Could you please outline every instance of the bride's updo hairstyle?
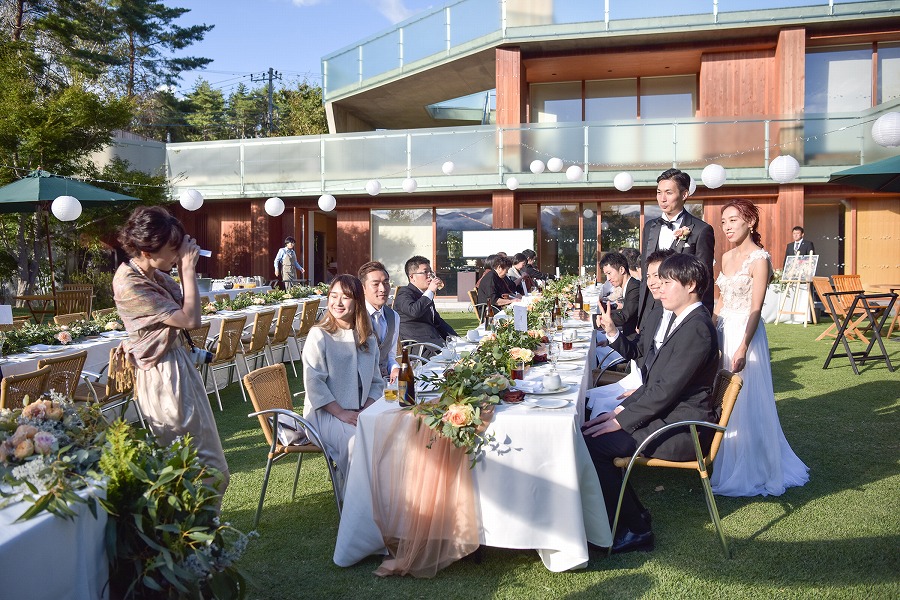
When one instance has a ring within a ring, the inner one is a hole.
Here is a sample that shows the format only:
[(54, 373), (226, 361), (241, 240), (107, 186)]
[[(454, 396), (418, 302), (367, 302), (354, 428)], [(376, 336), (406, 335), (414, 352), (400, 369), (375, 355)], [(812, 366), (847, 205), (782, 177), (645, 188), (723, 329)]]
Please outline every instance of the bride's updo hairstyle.
[(118, 240), (125, 252), (132, 257), (139, 257), (142, 252), (155, 253), (165, 247), (173, 246), (177, 248), (182, 242), (186, 232), (181, 222), (162, 207), (158, 206), (151, 207), (140, 207), (134, 210), (128, 220), (119, 231)]
[(722, 208), (723, 214), (726, 208), (732, 207), (736, 209), (744, 221), (750, 225), (750, 235), (751, 239), (757, 246), (762, 247), (761, 240), (761, 236), (757, 230), (760, 218), (757, 206), (750, 201), (745, 199), (734, 199), (726, 203)]

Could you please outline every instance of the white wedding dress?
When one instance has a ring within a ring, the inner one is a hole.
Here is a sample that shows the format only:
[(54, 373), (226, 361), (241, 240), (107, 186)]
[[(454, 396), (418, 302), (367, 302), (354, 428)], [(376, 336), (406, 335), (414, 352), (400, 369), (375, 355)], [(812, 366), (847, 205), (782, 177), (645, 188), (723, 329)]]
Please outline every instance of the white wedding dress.
[[(776, 408), (772, 380), (769, 349), (764, 325), (761, 320), (746, 352), (746, 365), (740, 375), (744, 382), (714, 464), (711, 482), (714, 493), (727, 496), (781, 495), (787, 487), (804, 485), (809, 479), (808, 468), (792, 450), (783, 433)], [(717, 325), (724, 368), (731, 369), (733, 353), (743, 340), (750, 311), (752, 283), (749, 267), (755, 259), (769, 260), (769, 253), (760, 249), (751, 253), (736, 274), (728, 277), (721, 272), (715, 284), (720, 288), (722, 303)]]

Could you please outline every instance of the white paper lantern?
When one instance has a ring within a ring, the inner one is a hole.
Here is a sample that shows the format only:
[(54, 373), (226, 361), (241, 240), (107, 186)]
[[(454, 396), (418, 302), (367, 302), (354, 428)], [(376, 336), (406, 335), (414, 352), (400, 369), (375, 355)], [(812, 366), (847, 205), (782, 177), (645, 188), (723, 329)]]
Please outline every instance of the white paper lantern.
[(872, 139), (879, 145), (885, 147), (893, 147), (900, 146), (900, 113), (896, 112), (890, 112), (883, 115), (874, 122), (872, 129)]
[(181, 192), (179, 200), (180, 204), (185, 210), (192, 211), (198, 210), (202, 206), (204, 199), (202, 194), (198, 191), (194, 189), (188, 189)]
[(413, 178), (406, 178), (402, 183), (402, 189), (408, 193), (412, 193), (416, 191), (417, 187), (417, 181)]
[(329, 194), (324, 194), (319, 197), (318, 202), (318, 206), (322, 211), (329, 212), (333, 210), (336, 206), (336, 200), (334, 196)]
[(624, 192), (630, 190), (633, 186), (634, 181), (632, 175), (627, 172), (620, 172), (615, 176), (614, 181), (614, 187), (619, 191)]
[(371, 196), (376, 196), (380, 193), (381, 189), (381, 183), (377, 180), (370, 180), (366, 183), (365, 188), (366, 192)]
[(285, 209), (285, 205), (282, 199), (278, 197), (273, 197), (266, 200), (264, 207), (265, 211), (269, 216), (276, 217), (282, 215)]
[(722, 186), (726, 180), (726, 169), (720, 165), (714, 163), (706, 166), (701, 173), (701, 179), (706, 187), (710, 189), (716, 189)]
[(569, 181), (577, 181), (582, 179), (584, 174), (583, 169), (577, 165), (573, 165), (568, 167), (566, 171), (566, 176)]
[(72, 196), (64, 195), (56, 198), (51, 205), (51, 211), (56, 218), (61, 221), (72, 221), (77, 219), (82, 213), (82, 207), (78, 199)]
[(545, 168), (545, 164), (540, 160), (533, 160), (530, 165), (530, 169), (533, 174), (538, 175), (544, 172)]
[(785, 184), (795, 179), (799, 173), (800, 165), (798, 161), (793, 157), (789, 155), (781, 155), (772, 160), (769, 166), (768, 171), (769, 175), (772, 179), (780, 184)]
[(584, 218), (589, 219), (593, 217), (594, 216), (594, 212), (590, 209), (584, 209), (583, 214)]
[(450, 175), (454, 172), (455, 168), (455, 164), (451, 161), (445, 161), (442, 166), (442, 172), (446, 175)]
[(688, 196), (692, 196), (695, 193), (697, 185), (695, 180), (694, 180), (692, 176), (689, 175), (690, 181), (689, 187)]
[(514, 191), (519, 187), (519, 180), (515, 177), (509, 177), (506, 181), (506, 185), (509, 190)]
[(547, 168), (552, 172), (560, 172), (564, 165), (563, 161), (559, 158), (553, 157), (547, 161)]

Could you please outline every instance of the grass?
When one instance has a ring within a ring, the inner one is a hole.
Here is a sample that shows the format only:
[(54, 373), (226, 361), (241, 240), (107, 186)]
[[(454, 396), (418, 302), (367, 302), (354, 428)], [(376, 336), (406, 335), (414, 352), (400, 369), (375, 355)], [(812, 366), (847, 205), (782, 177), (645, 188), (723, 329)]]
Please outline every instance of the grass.
[[(587, 569), (557, 574), (546, 570), (535, 552), (484, 547), (478, 561), (472, 556), (453, 564), (430, 581), (399, 577), (381, 579), (371, 574), (380, 562), (374, 556), (350, 568), (339, 568), (332, 561), (338, 521), (324, 464), (319, 456), (304, 460), (297, 499), (289, 501), (295, 463), (274, 465), (258, 537), (253, 542), (241, 562), (251, 581), (251, 599), (322, 598), (598, 598), (734, 597), (739, 598), (900, 598), (900, 480), (898, 450), (900, 378), (882, 363), (869, 363), (856, 377), (846, 359), (835, 359), (827, 370), (821, 369), (831, 343), (813, 341), (826, 326), (768, 326), (778, 409), (787, 440), (811, 469), (811, 482), (775, 498), (716, 498), (735, 558), (724, 559), (708, 517), (696, 473), (638, 472), (634, 480), (639, 494), (653, 512), (657, 550), (611, 557), (593, 549)], [(251, 406), (243, 403), (236, 384), (222, 394), (225, 412), (215, 414), (233, 477), (223, 504), (223, 517), (244, 531), (251, 529), (264, 471), (266, 449), (257, 421), (246, 418)], [(470, 313), (443, 315), (461, 332), (475, 324)], [(900, 369), (900, 342), (886, 341), (893, 364)], [(292, 389), (299, 390), (303, 383), (289, 369)]]

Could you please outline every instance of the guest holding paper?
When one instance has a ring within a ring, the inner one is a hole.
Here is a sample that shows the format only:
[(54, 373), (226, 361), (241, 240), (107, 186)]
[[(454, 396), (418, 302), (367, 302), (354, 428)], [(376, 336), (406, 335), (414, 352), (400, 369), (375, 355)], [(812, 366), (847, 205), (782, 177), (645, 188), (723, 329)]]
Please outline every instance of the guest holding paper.
[(336, 462), (341, 475), (346, 479), (359, 413), (383, 395), (384, 383), (379, 367), (379, 354), (378, 345), (365, 304), (365, 297), (360, 279), (348, 274), (336, 276), (330, 287), (325, 315), (309, 332), (302, 354), (304, 385), (306, 392), (303, 415), (313, 424)]
[(512, 260), (505, 256), (497, 256), (494, 257), (490, 268), (477, 284), (477, 300), (479, 304), (488, 304), (497, 309), (501, 309), (505, 306), (511, 303), (509, 287), (505, 280), (508, 271), (512, 264)]
[[(121, 347), (135, 367), (135, 398), (149, 427), (161, 445), (167, 445), (177, 437), (191, 434), (200, 462), (219, 471), (224, 477), (218, 487), (223, 495), (229, 481), (229, 471), (205, 387), (186, 342), (184, 330), (199, 327), (201, 319), (196, 273), (199, 248), (195, 239), (186, 234), (183, 225), (163, 207), (137, 207), (119, 232), (118, 240), (130, 259), (118, 267), (112, 283), (115, 304), (129, 337)], [(182, 279), (183, 289), (167, 272), (177, 266)]]

